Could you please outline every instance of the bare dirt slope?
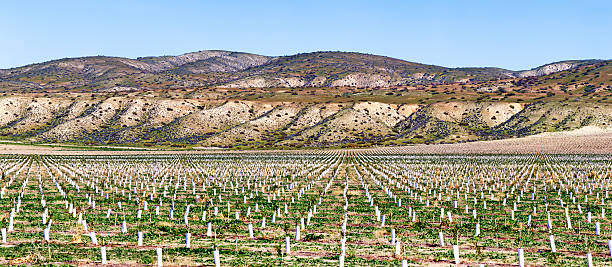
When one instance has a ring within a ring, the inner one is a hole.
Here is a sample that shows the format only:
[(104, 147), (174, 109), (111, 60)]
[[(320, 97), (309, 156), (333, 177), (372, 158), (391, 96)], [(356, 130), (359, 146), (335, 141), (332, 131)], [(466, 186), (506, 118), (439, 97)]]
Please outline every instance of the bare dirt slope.
[(612, 154), (612, 129), (605, 129), (594, 127), (585, 127), (580, 129), (571, 131), (550, 133), (546, 133), (524, 137), (490, 141), (483, 141), (464, 143), (408, 146), (380, 148), (375, 148), (370, 150), (384, 153), (435, 154)]

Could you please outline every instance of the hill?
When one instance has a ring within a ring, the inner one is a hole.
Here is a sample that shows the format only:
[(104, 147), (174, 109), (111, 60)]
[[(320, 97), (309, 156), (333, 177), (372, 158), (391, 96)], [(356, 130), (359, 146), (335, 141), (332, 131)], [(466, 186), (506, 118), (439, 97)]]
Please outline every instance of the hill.
[(224, 51), (203, 51), (179, 56), (153, 57), (130, 59), (111, 57), (94, 57), (63, 59), (0, 71), (0, 139), (40, 143), (187, 147), (277, 148), (324, 147), (355, 147), (381, 145), (456, 143), (527, 136), (545, 132), (567, 131), (588, 126), (607, 128), (612, 124), (612, 62), (603, 60), (564, 61), (550, 64), (527, 71), (512, 71), (495, 68), (448, 68), (359, 53), (321, 52), (279, 57), (271, 57)]
[(526, 71), (513, 71), (496, 68), (452, 68), (416, 63), (382, 56), (345, 52), (319, 52), (299, 54), (290, 56), (272, 57), (245, 53), (213, 50), (190, 53), (177, 56), (145, 57), (135, 59), (99, 56), (61, 59), (0, 71), (0, 89), (9, 90), (19, 89), (29, 91), (62, 89), (88, 91), (114, 90), (171, 89), (217, 87), (233, 88), (304, 87), (335, 87), (340, 86), (363, 87), (384, 87), (405, 85), (484, 81), (521, 77), (539, 76), (598, 62), (593, 60), (557, 62)]

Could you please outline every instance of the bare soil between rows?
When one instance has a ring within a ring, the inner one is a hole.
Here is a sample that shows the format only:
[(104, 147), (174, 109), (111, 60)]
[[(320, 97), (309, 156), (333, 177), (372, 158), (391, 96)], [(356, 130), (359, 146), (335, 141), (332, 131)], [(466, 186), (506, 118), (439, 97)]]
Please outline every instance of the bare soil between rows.
[[(448, 144), (420, 145), (389, 147), (381, 147), (361, 149), (338, 149), (340, 150), (363, 151), (386, 153), (415, 154), (612, 154), (612, 132), (608, 131), (578, 134), (571, 132), (564, 132), (498, 140)], [(67, 147), (55, 146), (46, 146), (11, 144), (0, 144), (0, 154), (9, 154), (30, 155), (34, 154), (45, 155), (140, 155), (163, 154), (196, 154), (239, 153), (264, 153), (311, 152), (314, 150), (244, 150), (240, 151), (232, 150), (136, 150), (132, 149), (120, 150), (84, 150)]]

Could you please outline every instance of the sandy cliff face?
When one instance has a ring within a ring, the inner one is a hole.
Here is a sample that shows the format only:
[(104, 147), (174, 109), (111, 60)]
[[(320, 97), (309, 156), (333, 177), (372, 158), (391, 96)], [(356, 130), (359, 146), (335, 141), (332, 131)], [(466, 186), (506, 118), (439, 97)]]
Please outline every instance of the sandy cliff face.
[(313, 78), (291, 77), (277, 77), (259, 76), (246, 78), (217, 86), (223, 88), (261, 88), (284, 87), (320, 87), (325, 86), (340, 87), (344, 86), (353, 87), (385, 87), (397, 85), (402, 83), (398, 78), (391, 75), (360, 73), (353, 73), (341, 78), (333, 79), (327, 77), (319, 76)]
[[(289, 102), (221, 101), (190, 99), (173, 99), (113, 97), (97, 99), (80, 99), (32, 97), (5, 97), (0, 99), (2, 110), (0, 117), (0, 134), (14, 139), (47, 142), (69, 142), (99, 144), (117, 143), (122, 144), (156, 143), (161, 142), (196, 144), (207, 146), (230, 146), (238, 144), (249, 144), (257, 146), (324, 146), (374, 141), (420, 134), (423, 129), (431, 129), (434, 122), (446, 122), (457, 126), (470, 119), (476, 118), (478, 124), (494, 127), (511, 120), (512, 116), (524, 109), (519, 103), (475, 103), (453, 102), (428, 105), (402, 104), (391, 104), (369, 101), (353, 103), (293, 103)], [(413, 128), (414, 122), (422, 123), (419, 127)], [(606, 121), (606, 117), (602, 115), (601, 121)]]
[(467, 118), (476, 116), (483, 123), (490, 127), (497, 126), (511, 118), (515, 114), (522, 110), (523, 105), (518, 103), (486, 103), (464, 102), (447, 102), (443, 103), (431, 104), (431, 115), (439, 120), (459, 123), (463, 121)]
[(391, 75), (372, 74), (364, 73), (356, 73), (354, 74), (350, 74), (343, 78), (336, 80), (331, 83), (332, 86), (344, 86), (367, 87), (377, 87), (390, 86), (400, 84), (396, 80), (395, 82)]
[(612, 126), (612, 105), (600, 103), (535, 103), (526, 106), (520, 103), (452, 101), (429, 104), (391, 104), (372, 101), (362, 101), (354, 103), (328, 102), (324, 103), (247, 101), (237, 100), (215, 100), (144, 97), (112, 97), (88, 99), (13, 96), (0, 98), (0, 134), (6, 138), (39, 142), (69, 142), (93, 144), (143, 144), (148, 143), (193, 144), (222, 147), (244, 145), (257, 147), (362, 145), (369, 145), (378, 143), (451, 142), (500, 138), (512, 136), (524, 136), (545, 132), (578, 129), (586, 126), (607, 127)]
[(305, 80), (298, 77), (275, 78), (263, 77), (254, 77), (250, 78), (247, 78), (225, 84), (218, 86), (220, 88), (261, 88), (284, 87), (302, 87), (307, 85), (307, 82)]
[(541, 76), (551, 74), (553, 73), (562, 71), (572, 69), (579, 66), (581, 64), (577, 63), (556, 63), (552, 64), (546, 65), (530, 70), (518, 72), (516, 76), (519, 77), (524, 77)]

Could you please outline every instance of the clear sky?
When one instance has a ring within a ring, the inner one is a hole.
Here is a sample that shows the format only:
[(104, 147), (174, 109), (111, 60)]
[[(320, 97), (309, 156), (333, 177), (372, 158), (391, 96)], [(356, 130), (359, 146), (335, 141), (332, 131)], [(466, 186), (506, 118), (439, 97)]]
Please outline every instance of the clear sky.
[(61, 58), (96, 55), (131, 57), (165, 55), (174, 55), (201, 50), (216, 49), (248, 52), (274, 56), (316, 51), (354, 51), (395, 57), (410, 61), (451, 67), (470, 66), (495, 66), (514, 70), (525, 69), (564, 59), (612, 58), (612, 1), (546, 1), (542, 0), (438, 1), (361, 1), (357, 0), (343, 1), (294, 0), (272, 1), (261, 0), (245, 1), (144, 1), (43, 0), (39, 1), (4, 1), (0, 6), (0, 69)]

